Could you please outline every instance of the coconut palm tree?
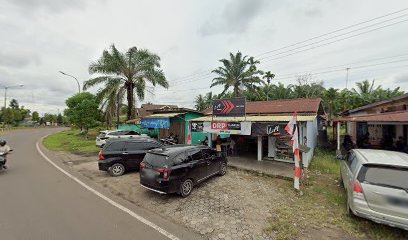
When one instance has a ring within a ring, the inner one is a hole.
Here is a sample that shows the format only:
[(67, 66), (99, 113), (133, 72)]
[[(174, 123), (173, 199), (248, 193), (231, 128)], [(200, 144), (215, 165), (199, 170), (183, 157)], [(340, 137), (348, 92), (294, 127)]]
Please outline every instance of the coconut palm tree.
[[(275, 74), (272, 74), (271, 71), (268, 71), (264, 73), (263, 78), (266, 79), (267, 84), (264, 88), (266, 91), (266, 99), (268, 102), (269, 98), (270, 84), (271, 80), (275, 77)], [(266, 90), (265, 88), (266, 86)]]
[(145, 49), (139, 49), (135, 47), (129, 48), (127, 52), (123, 53), (117, 50), (115, 46), (112, 44), (109, 50), (104, 50), (101, 57), (97, 61), (90, 64), (89, 69), (89, 74), (99, 74), (96, 77), (89, 80), (84, 83), (84, 89), (86, 89), (99, 84), (105, 84), (104, 88), (108, 88), (111, 81), (120, 82), (120, 85), (125, 88), (128, 108), (127, 115), (128, 120), (135, 117), (135, 96), (136, 94), (139, 100), (143, 100), (145, 95), (146, 83), (150, 83), (154, 86), (158, 85), (167, 88), (169, 85), (162, 70), (160, 68), (160, 57), (157, 55)]
[(206, 109), (206, 101), (205, 97), (201, 94), (197, 95), (194, 101), (196, 110), (198, 111), (202, 111)]
[(337, 99), (338, 93), (338, 89), (332, 88), (332, 87), (324, 91), (323, 96), (324, 100), (326, 103), (329, 109), (329, 122), (332, 118), (333, 114), (334, 105)]
[(220, 95), (223, 96), (229, 89), (231, 86), (233, 89), (233, 96), (236, 97), (241, 96), (243, 88), (254, 88), (258, 84), (263, 83), (259, 76), (264, 73), (257, 69), (256, 65), (260, 63), (252, 57), (248, 58), (248, 55), (243, 57), (241, 52), (237, 52), (236, 54), (230, 53), (230, 59), (224, 59), (218, 60), (224, 65), (212, 71), (212, 72), (217, 74), (218, 76), (213, 79), (210, 87), (212, 87), (220, 85), (224, 86), (224, 89)]

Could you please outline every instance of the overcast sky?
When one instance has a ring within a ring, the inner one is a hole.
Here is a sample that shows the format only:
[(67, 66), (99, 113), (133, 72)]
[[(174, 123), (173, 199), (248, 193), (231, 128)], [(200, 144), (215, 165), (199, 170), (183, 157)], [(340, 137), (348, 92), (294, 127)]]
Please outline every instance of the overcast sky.
[[(399, 87), (408, 92), (408, 21), (344, 40), (320, 46), (322, 44), (375, 28), (408, 19), (408, 10), (311, 41), (315, 42), (330, 37), (334, 38), (292, 51), (296, 46), (267, 54), (263, 53), (383, 15), (408, 8), (407, 0), (280, 0), (230, 0), (184, 1), (88, 0), (0, 0), (0, 86), (24, 84), (23, 88), (9, 89), (8, 99), (15, 98), (23, 105), (33, 110), (55, 113), (64, 109), (65, 99), (77, 92), (77, 86), (74, 80), (57, 72), (64, 71), (77, 77), (81, 82), (90, 78), (87, 65), (99, 57), (104, 49), (113, 43), (123, 52), (131, 47), (146, 48), (160, 56), (162, 67), (170, 84), (168, 91), (157, 87), (154, 95), (148, 94), (145, 101), (175, 104), (191, 108), (196, 94), (208, 92), (212, 77), (208, 72), (219, 65), (219, 59), (228, 57), (229, 52), (241, 51), (246, 55), (256, 56), (262, 59), (260, 69), (276, 73), (276, 80), (286, 84), (294, 83), (296, 74), (334, 72), (313, 75), (313, 81), (323, 80), (326, 87), (345, 88), (346, 68), (350, 66), (349, 87), (358, 81), (374, 79), (385, 88)], [(391, 18), (397, 19), (380, 25), (368, 26)], [(352, 30), (357, 32), (335, 38), (335, 36)], [(288, 56), (281, 57), (311, 47), (315, 48)], [(4, 97), (1, 90), (0, 99)], [(216, 88), (215, 93), (221, 92)]]

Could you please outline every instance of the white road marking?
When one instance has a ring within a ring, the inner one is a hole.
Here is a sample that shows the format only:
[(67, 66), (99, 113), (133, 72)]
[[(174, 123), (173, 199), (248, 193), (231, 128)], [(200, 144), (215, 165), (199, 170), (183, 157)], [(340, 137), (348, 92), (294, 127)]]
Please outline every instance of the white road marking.
[(171, 240), (180, 240), (179, 238), (175, 236), (153, 223), (139, 215), (129, 209), (109, 198), (104, 195), (96, 190), (92, 188), (77, 178), (60, 167), (48, 158), (41, 150), (39, 146), (39, 141), (41, 141), (47, 136), (45, 136), (38, 141), (37, 140), (36, 146), (37, 150), (41, 155), (43, 158), (60, 171), (73, 180), (82, 186), (102, 199), (126, 213), (133, 217), (139, 221), (152, 228)]

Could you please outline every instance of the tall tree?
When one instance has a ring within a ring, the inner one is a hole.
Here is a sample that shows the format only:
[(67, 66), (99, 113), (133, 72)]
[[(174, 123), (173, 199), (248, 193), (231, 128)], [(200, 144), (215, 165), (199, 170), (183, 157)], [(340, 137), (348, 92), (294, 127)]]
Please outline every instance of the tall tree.
[(327, 107), (328, 105), (329, 115), (329, 121), (331, 120), (333, 115), (334, 105), (337, 99), (338, 91), (338, 89), (330, 88), (326, 90), (323, 95), (323, 98), (326, 103)]
[(194, 100), (196, 110), (198, 111), (202, 111), (206, 109), (206, 104), (205, 97), (201, 94), (199, 94)]
[(122, 85), (126, 90), (127, 103), (128, 107), (127, 118), (130, 119), (135, 117), (135, 94), (141, 100), (143, 100), (145, 95), (146, 83), (149, 82), (154, 86), (158, 85), (167, 88), (169, 85), (162, 70), (160, 68), (160, 57), (157, 55), (145, 49), (139, 49), (135, 47), (131, 47), (126, 53), (119, 52), (114, 45), (110, 45), (110, 50), (104, 50), (99, 60), (90, 64), (89, 69), (90, 74), (97, 74), (100, 75), (85, 82), (84, 89), (104, 83), (106, 89), (111, 85)]
[(18, 109), (19, 109), (19, 105), (17, 100), (16, 99), (12, 99), (9, 104), (9, 106), (10, 108), (15, 110)]
[(264, 73), (257, 69), (256, 65), (260, 63), (252, 57), (245, 56), (243, 57), (241, 52), (237, 52), (236, 54), (230, 53), (230, 59), (224, 59), (218, 60), (224, 65), (212, 71), (218, 75), (212, 81), (211, 87), (218, 86), (224, 86), (224, 89), (220, 95), (224, 95), (229, 89), (231, 86), (233, 89), (233, 93), (234, 97), (241, 96), (243, 88), (254, 89), (256, 85), (264, 82), (260, 79), (260, 75)]

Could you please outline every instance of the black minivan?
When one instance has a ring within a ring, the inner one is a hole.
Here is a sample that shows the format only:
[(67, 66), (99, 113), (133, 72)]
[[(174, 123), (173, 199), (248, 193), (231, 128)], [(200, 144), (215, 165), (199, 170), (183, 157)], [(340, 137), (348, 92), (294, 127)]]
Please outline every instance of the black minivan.
[(100, 171), (106, 171), (112, 176), (119, 176), (123, 175), (126, 171), (135, 170), (139, 169), (140, 164), (148, 151), (155, 148), (159, 148), (164, 145), (159, 142), (150, 138), (142, 138), (138, 139), (118, 139), (113, 141), (109, 141), (100, 151), (99, 156), (98, 166)]
[(140, 182), (143, 187), (161, 194), (177, 193), (186, 198), (191, 192), (195, 185), (215, 175), (225, 175), (227, 171), (227, 159), (223, 156), (219, 156), (215, 150), (205, 146), (183, 145), (175, 145), (156, 149), (149, 151), (140, 165)]

